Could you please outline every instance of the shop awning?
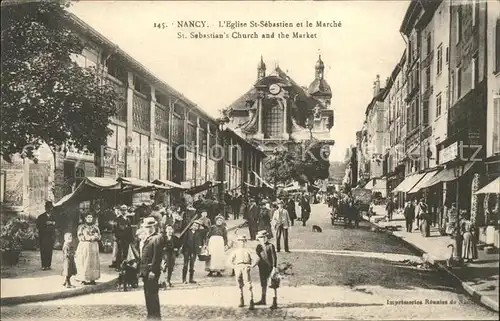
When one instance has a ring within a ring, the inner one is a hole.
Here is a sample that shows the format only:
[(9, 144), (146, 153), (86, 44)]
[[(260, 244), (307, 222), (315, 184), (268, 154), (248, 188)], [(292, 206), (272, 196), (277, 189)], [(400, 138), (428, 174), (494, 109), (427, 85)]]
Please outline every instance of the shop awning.
[(409, 194), (416, 193), (425, 187), (425, 184), (431, 180), (431, 179), (440, 171), (436, 170), (434, 171), (433, 171), (425, 173), (424, 177), (410, 190), (408, 192)]
[(256, 177), (256, 178), (260, 180), (262, 184), (270, 188), (274, 188), (271, 186), (272, 185), (268, 183), (262, 178), (254, 171), (252, 171)]
[[(432, 186), (441, 182), (447, 182), (452, 181), (457, 179), (456, 175), (455, 177), (455, 172), (453, 168), (447, 168), (442, 170), (438, 173), (432, 178), (424, 184), (421, 188), (426, 188)], [(469, 162), (464, 165), (462, 176), (466, 173), (471, 169), (474, 164), (474, 162)]]
[(414, 187), (425, 175), (425, 173), (420, 173), (422, 174), (414, 174), (405, 178), (396, 188), (392, 190), (393, 193), (397, 192), (401, 192), (406, 193)]
[(191, 188), (186, 191), (187, 194), (192, 195), (202, 192), (209, 189), (214, 188), (227, 183), (226, 181), (208, 181), (201, 185), (195, 186)]
[(152, 182), (153, 184), (160, 185), (164, 186), (170, 189), (176, 189), (185, 190), (186, 188), (181, 185), (171, 181), (167, 180), (163, 180), (157, 179)]
[(497, 177), (497, 178), (473, 194), (500, 194), (500, 177)]
[(60, 207), (60, 206), (74, 202), (79, 202), (89, 200), (101, 196), (104, 191), (120, 191), (120, 183), (115, 180), (111, 178), (97, 177), (86, 177), (75, 190), (75, 191), (71, 193), (66, 195), (60, 200), (54, 204), (54, 207)]

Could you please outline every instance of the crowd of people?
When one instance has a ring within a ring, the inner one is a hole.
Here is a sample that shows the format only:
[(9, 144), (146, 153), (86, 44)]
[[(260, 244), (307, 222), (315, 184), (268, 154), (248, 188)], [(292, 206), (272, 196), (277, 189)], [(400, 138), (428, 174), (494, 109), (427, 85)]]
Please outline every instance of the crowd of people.
[[(225, 196), (230, 206), (223, 207), (212, 198), (198, 195), (194, 198), (182, 199), (176, 206), (167, 206), (155, 203), (153, 196), (150, 202), (136, 207), (124, 205), (118, 205), (109, 210), (101, 210), (98, 204), (94, 204), (82, 215), (76, 231), (78, 246), (74, 246), (72, 233), (64, 233), (63, 255), (64, 259), (63, 268), (64, 286), (72, 288), (71, 279), (73, 277), (84, 285), (94, 285), (101, 275), (99, 253), (103, 246), (100, 234), (105, 230), (110, 230), (113, 236), (112, 255), (112, 262), (110, 266), (119, 272), (127, 262), (136, 262), (137, 275), (143, 279), (145, 297), (149, 317), (159, 317), (158, 288), (172, 288), (172, 276), (177, 258), (181, 253), (183, 257), (182, 272), (182, 284), (194, 283), (195, 262), (202, 259), (209, 277), (221, 277), (225, 271), (230, 271), (235, 278), (240, 290), (240, 306), (244, 306), (243, 287), (247, 287), (250, 294), (249, 308), (253, 309), (255, 305), (265, 305), (268, 281), (277, 277), (276, 265), (277, 259), (276, 252), (281, 252), (281, 239), (283, 238), (285, 252), (289, 252), (289, 228), (299, 221), (305, 226), (311, 215), (311, 204), (321, 200), (315, 195), (311, 198), (307, 192), (290, 196), (281, 196), (272, 200), (266, 196), (246, 197), (236, 194)], [(52, 249), (54, 244), (56, 225), (53, 215), (53, 203), (46, 202), (46, 212), (38, 217), (37, 224), (40, 236), (42, 270), (51, 269)], [(256, 249), (246, 248), (247, 240), (245, 236), (239, 236), (236, 242), (229, 240), (226, 221), (231, 213), (236, 220), (240, 215), (242, 211), (250, 235), (249, 240), (258, 240), (259, 244)], [(262, 289), (262, 298), (254, 303), (252, 286), (249, 270), (258, 265)], [(280, 283), (274, 280), (271, 287), (275, 290), (272, 307), (277, 308), (276, 290)], [(259, 259), (254, 262), (248, 253), (254, 253)], [(271, 243), (272, 238), (276, 238), (276, 244)]]

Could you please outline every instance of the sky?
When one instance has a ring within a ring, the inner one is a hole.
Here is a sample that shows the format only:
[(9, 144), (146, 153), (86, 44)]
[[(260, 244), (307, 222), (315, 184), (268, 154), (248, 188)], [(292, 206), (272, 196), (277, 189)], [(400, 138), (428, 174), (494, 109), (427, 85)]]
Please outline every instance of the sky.
[[(355, 132), (361, 129), (366, 108), (373, 96), (373, 85), (376, 75), (380, 75), (382, 87), (403, 53), (405, 43), (399, 31), (409, 1), (386, 1), (252, 1), (248, 2), (226, 1), (81, 1), (74, 4), (70, 10), (145, 66), (156, 76), (167, 83), (214, 117), (219, 116), (219, 110), (226, 107), (251, 88), (257, 78), (257, 66), (262, 54), (269, 74), (276, 64), (300, 85), (307, 86), (314, 80), (314, 67), (320, 53), (325, 65), (325, 78), (332, 90), (332, 107), (335, 113), (335, 123), (330, 133), (336, 144), (331, 150), (331, 160), (343, 160), (348, 147), (355, 142)], [(246, 23), (264, 21), (293, 23), (293, 27), (270, 28), (262, 27), (244, 27), (233, 29), (218, 26), (226, 21)], [(255, 32), (259, 35), (274, 32), (275, 39), (233, 39), (230, 34), (234, 31), (247, 34)], [(190, 32), (217, 33), (225, 32), (230, 35), (229, 39), (191, 39)], [(203, 28), (179, 28), (176, 23), (183, 20), (195, 20), (206, 21), (207, 26)], [(340, 27), (297, 27), (297, 23), (306, 24), (306, 20), (314, 24), (318, 21), (342, 23)], [(292, 39), (292, 32), (317, 33), (316, 39)], [(276, 39), (280, 31), (290, 35), (288, 39)], [(165, 23), (166, 28), (154, 28), (155, 24)], [(186, 37), (179, 40), (179, 31)]]

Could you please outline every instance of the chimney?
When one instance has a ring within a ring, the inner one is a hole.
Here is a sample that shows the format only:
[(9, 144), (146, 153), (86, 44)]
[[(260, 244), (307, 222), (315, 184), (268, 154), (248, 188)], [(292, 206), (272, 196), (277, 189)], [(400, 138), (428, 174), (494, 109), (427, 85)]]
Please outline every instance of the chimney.
[(378, 95), (380, 91), (380, 75), (376, 75), (376, 79), (374, 83), (374, 97)]

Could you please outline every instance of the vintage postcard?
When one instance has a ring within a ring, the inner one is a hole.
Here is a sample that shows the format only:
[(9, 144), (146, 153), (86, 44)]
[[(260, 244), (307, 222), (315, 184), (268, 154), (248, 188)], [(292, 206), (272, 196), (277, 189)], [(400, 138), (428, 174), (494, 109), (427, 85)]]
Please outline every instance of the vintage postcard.
[(355, 320), (498, 320), (500, 185), (500, 0), (193, 1), (1, 0), (1, 73), (0, 205), (1, 317), (6, 320)]

